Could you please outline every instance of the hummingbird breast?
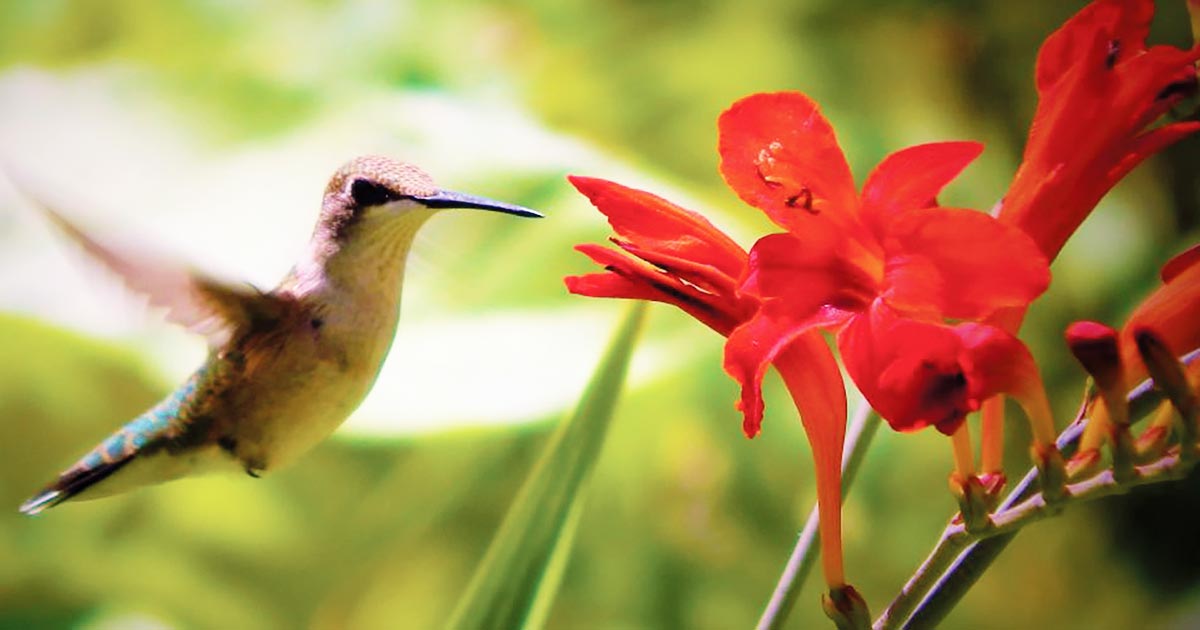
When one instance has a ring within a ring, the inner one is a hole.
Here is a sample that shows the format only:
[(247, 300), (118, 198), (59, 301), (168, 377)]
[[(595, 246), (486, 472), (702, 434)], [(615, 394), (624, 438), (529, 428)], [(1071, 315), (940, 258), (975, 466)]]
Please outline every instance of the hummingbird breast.
[(372, 387), (394, 336), (398, 317), (398, 297), (376, 295), (374, 300), (356, 300), (353, 308), (339, 308), (319, 303), (305, 305), (275, 329), (248, 335), (239, 346), (244, 359), (243, 385), (230, 392), (230, 408), (234, 416), (230, 448), (251, 474), (286, 465), (328, 436), (355, 410)]
[(236, 411), (231, 449), (251, 473), (287, 464), (333, 432), (360, 404), (374, 383), (394, 337), (399, 316), (400, 296), (407, 255), (415, 231), (432, 214), (431, 210), (409, 210), (401, 213), (377, 212), (361, 216), (347, 232), (331, 242), (319, 228), (310, 251), (272, 294), (291, 306), (287, 314), (262, 330), (250, 330), (233, 348), (245, 356), (244, 385), (233, 392), (232, 406)]

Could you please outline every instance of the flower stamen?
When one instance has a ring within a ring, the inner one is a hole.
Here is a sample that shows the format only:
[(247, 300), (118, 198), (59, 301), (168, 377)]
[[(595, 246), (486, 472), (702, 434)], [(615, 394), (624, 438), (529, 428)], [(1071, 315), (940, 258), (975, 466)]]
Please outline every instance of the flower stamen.
[(821, 212), (813, 207), (813, 195), (810, 189), (806, 187), (802, 187), (799, 193), (788, 197), (785, 203), (790, 207), (799, 207), (812, 214), (818, 214)]
[(1115, 67), (1121, 48), (1120, 40), (1116, 39), (1108, 41), (1108, 47), (1105, 59), (1105, 66), (1107, 70), (1111, 70)]

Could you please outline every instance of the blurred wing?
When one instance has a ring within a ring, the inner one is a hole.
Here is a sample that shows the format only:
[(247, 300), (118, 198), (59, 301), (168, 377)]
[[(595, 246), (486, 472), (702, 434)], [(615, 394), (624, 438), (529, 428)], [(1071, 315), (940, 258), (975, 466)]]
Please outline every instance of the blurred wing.
[(167, 319), (205, 336), (213, 347), (223, 346), (239, 330), (243, 330), (265, 321), (273, 321), (281, 318), (285, 306), (280, 298), (261, 292), (251, 285), (231, 285), (191, 270), (184, 265), (149, 252), (123, 247), (119, 250), (95, 240), (51, 208), (39, 203), (42, 210), (58, 227), (97, 260), (120, 277), (131, 290), (146, 295), (151, 305), (165, 308)]

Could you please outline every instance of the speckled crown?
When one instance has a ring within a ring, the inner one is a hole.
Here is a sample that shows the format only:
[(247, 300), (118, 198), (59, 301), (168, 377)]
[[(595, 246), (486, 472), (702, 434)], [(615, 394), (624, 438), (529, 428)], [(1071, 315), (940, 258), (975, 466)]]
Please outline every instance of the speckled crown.
[(325, 191), (326, 194), (344, 192), (348, 182), (361, 178), (386, 187), (400, 196), (426, 196), (434, 194), (438, 190), (430, 176), (416, 166), (384, 156), (375, 155), (359, 156), (346, 163), (337, 170), (330, 180)]

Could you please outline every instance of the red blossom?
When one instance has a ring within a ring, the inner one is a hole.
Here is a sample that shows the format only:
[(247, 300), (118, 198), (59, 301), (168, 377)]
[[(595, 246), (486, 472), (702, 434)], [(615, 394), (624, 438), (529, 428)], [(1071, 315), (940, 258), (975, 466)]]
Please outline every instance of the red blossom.
[(977, 410), (984, 400), (1002, 392), (1012, 393), (1025, 400), (1037, 395), (1041, 383), (1033, 357), (1022, 343), (1012, 335), (994, 326), (974, 323), (962, 323), (954, 326), (905, 318), (881, 301), (873, 305), (865, 315), (854, 318), (839, 334), (839, 346), (854, 349), (843, 353), (847, 369), (866, 397), (884, 418), (910, 419), (906, 425), (891, 419), (892, 428), (909, 431), (932, 425), (947, 436), (956, 430), (967, 413)]
[[(769, 320), (753, 317), (762, 304), (758, 298), (739, 292), (738, 283), (746, 275), (748, 256), (744, 250), (700, 215), (684, 209), (657, 196), (605, 180), (571, 176), (570, 181), (606, 216), (617, 236), (611, 240), (621, 249), (611, 249), (596, 245), (581, 245), (576, 248), (604, 267), (606, 272), (566, 277), (565, 282), (572, 293), (597, 297), (644, 299), (673, 304), (725, 337), (746, 324), (762, 325)], [(840, 469), (846, 414), (846, 398), (835, 358), (816, 330), (792, 336), (781, 342), (773, 360), (796, 405), (814, 456), (819, 506), (823, 570), (830, 586), (844, 585), (841, 544)], [(760, 431), (761, 406), (756, 414), (746, 414), (742, 429), (749, 438)]]
[[(971, 360), (965, 329), (942, 324), (944, 318), (979, 320), (1004, 307), (1022, 307), (1046, 289), (1050, 277), (1045, 259), (1027, 235), (982, 213), (936, 206), (936, 196), (983, 148), (976, 142), (949, 142), (912, 146), (889, 156), (869, 175), (860, 196), (832, 128), (813, 101), (797, 92), (752, 95), (734, 104), (719, 120), (722, 175), (743, 200), (761, 209), (787, 233), (768, 235), (753, 246), (741, 290), (762, 300), (762, 307), (750, 322), (733, 332), (726, 347), (726, 370), (742, 384), (742, 409), (750, 425), (762, 414), (760, 385), (767, 366), (796, 338), (822, 329), (843, 330), (837, 341), (850, 374), (869, 401), (897, 430), (914, 430), (931, 424), (950, 434), (984, 398), (1022, 385), (1015, 376), (1031, 378), (1023, 362), (1004, 361), (1008, 374)], [(1014, 338), (1013, 354), (1028, 353)], [(1012, 337), (995, 329), (996, 339)]]
[(757, 300), (738, 296), (737, 281), (745, 272), (747, 252), (700, 215), (682, 208), (658, 196), (602, 179), (572, 176), (569, 181), (606, 215), (617, 237), (611, 239), (623, 252), (586, 243), (575, 248), (606, 268), (607, 272), (567, 277), (565, 281), (570, 292), (586, 296), (643, 299), (673, 304), (724, 336), (750, 317), (757, 307)]
[(1076, 14), (1046, 40), (1037, 56), (1036, 81), (1039, 100), (1021, 165), (997, 216), (1026, 230), (1049, 259), (1053, 259), (1070, 236), (1114, 184), (1146, 158), (1200, 128), (1198, 121), (1151, 125), (1196, 88), (1196, 71), (1192, 64), (1200, 55), (1200, 46), (1186, 51), (1168, 46), (1146, 47), (1146, 38), (1154, 12), (1154, 0), (1097, 0)]

